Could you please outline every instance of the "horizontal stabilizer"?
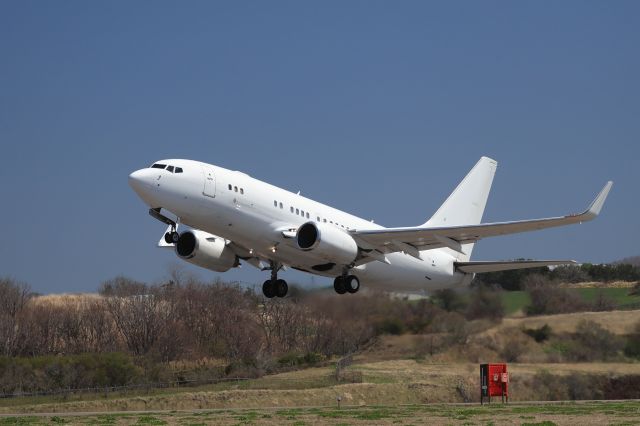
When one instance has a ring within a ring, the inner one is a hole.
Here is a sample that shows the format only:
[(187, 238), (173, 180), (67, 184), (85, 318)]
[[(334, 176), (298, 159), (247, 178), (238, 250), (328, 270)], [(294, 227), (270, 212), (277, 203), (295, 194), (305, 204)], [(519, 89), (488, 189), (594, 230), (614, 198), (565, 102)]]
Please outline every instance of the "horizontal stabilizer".
[(457, 270), (466, 273), (481, 273), (494, 272), (518, 269), (534, 268), (548, 266), (568, 265), (577, 263), (572, 260), (526, 260), (524, 261), (485, 261), (463, 262), (455, 262), (454, 264)]

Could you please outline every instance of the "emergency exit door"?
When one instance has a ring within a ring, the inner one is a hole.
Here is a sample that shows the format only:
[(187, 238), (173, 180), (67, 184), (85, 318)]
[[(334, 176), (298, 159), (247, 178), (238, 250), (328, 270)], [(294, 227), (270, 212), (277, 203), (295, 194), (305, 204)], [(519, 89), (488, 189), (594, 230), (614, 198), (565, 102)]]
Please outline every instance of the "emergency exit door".
[(203, 195), (213, 198), (215, 197), (215, 192), (216, 188), (215, 181), (214, 171), (211, 167), (203, 166), (204, 184)]

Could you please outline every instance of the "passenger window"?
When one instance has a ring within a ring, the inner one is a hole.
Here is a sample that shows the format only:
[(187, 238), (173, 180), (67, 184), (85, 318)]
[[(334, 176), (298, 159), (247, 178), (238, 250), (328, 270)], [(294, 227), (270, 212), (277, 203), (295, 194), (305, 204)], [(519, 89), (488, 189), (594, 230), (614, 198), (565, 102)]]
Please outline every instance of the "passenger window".
[(306, 213), (306, 217), (308, 220), (310, 216), (308, 212)]
[(174, 166), (169, 166), (165, 169), (168, 171), (172, 173), (173, 173), (174, 169)]
[(182, 173), (183, 171), (183, 169), (179, 167), (176, 167), (175, 169), (175, 173)]
[(327, 219), (325, 217), (323, 220), (324, 223), (327, 223)]
[(234, 190), (237, 194), (238, 190), (238, 187), (236, 186), (234, 186)]
[(274, 207), (277, 207), (278, 203), (278, 202), (274, 200)]
[(300, 215), (304, 217), (305, 216), (305, 212), (301, 210), (301, 211)]
[(321, 221), (319, 215), (317, 218), (317, 222), (320, 222)]
[(283, 203), (280, 202), (279, 205), (280, 209), (283, 209)]
[(296, 214), (299, 215), (299, 209), (298, 208), (294, 209), (296, 210)]
[(242, 188), (240, 188), (240, 193), (243, 194), (244, 194), (244, 189)]
[(157, 163), (155, 164), (154, 165), (153, 163), (152, 168), (162, 169), (165, 169), (166, 165)]
[(229, 191), (230, 190), (232, 190), (232, 186), (230, 183), (228, 186)]
[(294, 209), (291, 205), (290, 210), (292, 214), (294, 211)]

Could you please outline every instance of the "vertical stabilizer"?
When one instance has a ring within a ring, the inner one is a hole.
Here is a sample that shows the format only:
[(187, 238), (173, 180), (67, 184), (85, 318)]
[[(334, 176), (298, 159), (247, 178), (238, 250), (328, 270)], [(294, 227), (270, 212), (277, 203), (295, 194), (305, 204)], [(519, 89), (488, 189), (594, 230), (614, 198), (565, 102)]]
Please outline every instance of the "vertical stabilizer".
[[(436, 212), (423, 226), (430, 227), (464, 225), (473, 225), (481, 223), (482, 217), (486, 204), (497, 166), (497, 161), (487, 157), (482, 157), (460, 183)], [(474, 243), (462, 245), (464, 255), (451, 251), (460, 261), (469, 261)]]

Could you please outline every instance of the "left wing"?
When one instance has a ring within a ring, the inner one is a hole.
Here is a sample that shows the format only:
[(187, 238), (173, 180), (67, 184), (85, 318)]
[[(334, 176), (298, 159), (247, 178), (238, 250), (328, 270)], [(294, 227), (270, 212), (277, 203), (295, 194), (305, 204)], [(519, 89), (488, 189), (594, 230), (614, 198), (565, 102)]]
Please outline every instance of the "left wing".
[(389, 253), (402, 251), (420, 259), (419, 251), (445, 247), (464, 254), (462, 245), (475, 242), (483, 238), (530, 231), (590, 221), (598, 216), (612, 186), (612, 182), (609, 180), (588, 208), (583, 213), (550, 218), (517, 221), (443, 227), (417, 227), (391, 228), (371, 230), (356, 230), (349, 232), (360, 247), (366, 251)]

